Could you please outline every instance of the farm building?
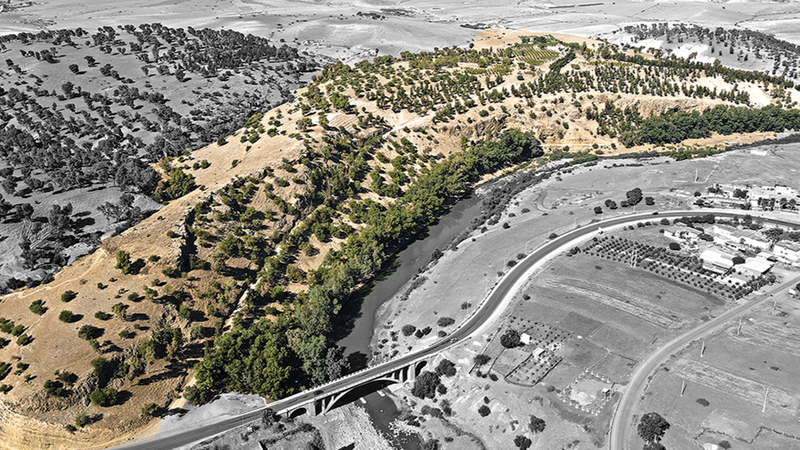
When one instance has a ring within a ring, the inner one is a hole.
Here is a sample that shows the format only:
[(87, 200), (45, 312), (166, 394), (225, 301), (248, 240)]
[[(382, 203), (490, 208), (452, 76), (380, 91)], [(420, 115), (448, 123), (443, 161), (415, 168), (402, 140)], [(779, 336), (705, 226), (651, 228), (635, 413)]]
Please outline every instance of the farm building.
[(700, 257), (702, 260), (703, 268), (716, 273), (726, 273), (733, 265), (733, 255), (720, 251), (716, 249), (710, 248), (701, 253)]
[(769, 249), (770, 245), (768, 241), (751, 236), (744, 233), (734, 231), (718, 225), (714, 225), (711, 230), (711, 233), (714, 237), (714, 242), (718, 244), (738, 249), (742, 246), (746, 246), (763, 250)]
[(794, 242), (782, 240), (775, 244), (772, 250), (775, 256), (781, 260), (791, 264), (800, 261), (800, 244)]
[(664, 236), (677, 241), (681, 242), (685, 242), (691, 244), (697, 244), (699, 237), (702, 233), (701, 231), (694, 228), (685, 227), (674, 230), (664, 230)]
[(748, 260), (744, 263), (736, 267), (737, 272), (754, 277), (760, 276), (766, 273), (773, 267), (773, 263), (766, 259), (757, 257)]

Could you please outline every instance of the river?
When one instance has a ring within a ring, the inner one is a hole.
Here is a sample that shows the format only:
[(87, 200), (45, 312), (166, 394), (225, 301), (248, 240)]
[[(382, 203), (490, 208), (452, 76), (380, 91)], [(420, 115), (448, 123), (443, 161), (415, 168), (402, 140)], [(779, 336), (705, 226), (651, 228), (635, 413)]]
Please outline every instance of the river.
[(391, 274), (376, 282), (372, 290), (363, 301), (361, 308), (361, 315), (356, 319), (353, 329), (348, 336), (339, 341), (339, 346), (344, 347), (351, 361), (366, 362), (370, 356), (370, 343), (374, 332), (376, 312), (381, 305), (395, 295), (420, 269), (430, 263), (432, 253), (437, 249), (444, 250), (456, 236), (468, 228), (472, 219), (479, 216), (481, 211), (480, 197), (474, 196), (457, 202), (450, 211), (429, 229), (428, 236), (411, 243), (397, 255), (395, 269)]

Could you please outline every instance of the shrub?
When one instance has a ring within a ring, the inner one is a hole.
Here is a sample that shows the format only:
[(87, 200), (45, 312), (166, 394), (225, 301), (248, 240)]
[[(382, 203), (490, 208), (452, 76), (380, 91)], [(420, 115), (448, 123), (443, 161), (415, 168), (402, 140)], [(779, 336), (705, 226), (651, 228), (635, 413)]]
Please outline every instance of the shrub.
[(181, 317), (185, 319), (190, 319), (192, 314), (192, 310), (186, 305), (185, 304), (181, 304), (178, 314)]
[(669, 249), (675, 251), (681, 250), (679, 249), (681, 248), (680, 244), (679, 244), (675, 242), (671, 242), (670, 244), (669, 242)]
[(144, 405), (143, 405), (141, 409), (141, 413), (143, 417), (153, 417), (157, 411), (158, 410), (158, 406), (154, 403), (148, 403)]
[(29, 307), (30, 311), (38, 315), (42, 315), (46, 312), (48, 308), (44, 307), (44, 305), (43, 300), (39, 299), (32, 302), (32, 303)]
[(70, 323), (74, 321), (75, 315), (71, 311), (67, 310), (63, 310), (59, 315), (59, 320), (66, 323)]
[(473, 359), (474, 364), (478, 366), (481, 366), (487, 364), (491, 359), (488, 355), (482, 354), (477, 354)]
[(403, 334), (403, 335), (407, 337), (412, 335), (417, 330), (416, 326), (409, 324), (403, 326), (401, 330)]
[(730, 442), (726, 440), (723, 440), (718, 443), (718, 446), (723, 449), (727, 450), (731, 448), (731, 446)]
[(46, 380), (44, 384), (45, 393), (50, 396), (58, 397), (64, 395), (65, 391), (63, 387), (63, 383), (59, 381), (50, 380)]
[(522, 435), (517, 435), (514, 440), (514, 444), (521, 450), (527, 450), (532, 445), (532, 441), (528, 438), (527, 437)]
[(110, 314), (106, 313), (102, 311), (97, 311), (94, 315), (95, 318), (99, 320), (107, 320), (111, 318), (113, 316)]
[(17, 345), (21, 347), (26, 345), (33, 341), (32, 337), (26, 334), (23, 334), (18, 337), (17, 342), (16, 340)]
[(75, 298), (76, 298), (77, 294), (76, 292), (69, 290), (68, 290), (61, 294), (61, 301), (64, 302), (69, 302)]
[(491, 411), (489, 407), (485, 405), (481, 405), (481, 406), (478, 410), (478, 412), (481, 417), (485, 417), (489, 415), (491, 412)]
[(84, 413), (80, 413), (76, 415), (75, 420), (75, 424), (76, 426), (81, 428), (88, 424), (89, 424), (89, 417)]
[(711, 403), (707, 400), (703, 398), (699, 398), (695, 401), (699, 404), (705, 407), (708, 407), (710, 404)]
[(441, 327), (446, 327), (451, 325), (455, 323), (454, 319), (453, 319), (449, 317), (443, 317), (439, 319), (438, 318), (437, 325)]
[(534, 415), (531, 415), (530, 420), (529, 427), (532, 433), (538, 433), (543, 432), (546, 426), (546, 422), (542, 419)]

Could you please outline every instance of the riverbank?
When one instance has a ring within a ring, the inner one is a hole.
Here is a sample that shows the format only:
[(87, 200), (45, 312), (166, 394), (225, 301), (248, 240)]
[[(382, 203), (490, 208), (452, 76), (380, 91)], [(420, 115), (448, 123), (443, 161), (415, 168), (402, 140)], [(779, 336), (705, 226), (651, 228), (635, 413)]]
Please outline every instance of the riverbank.
[[(637, 186), (647, 187), (653, 180), (646, 179), (651, 170), (642, 166), (663, 166), (670, 160), (661, 157), (643, 160), (625, 159), (602, 161), (596, 165), (565, 167), (554, 172), (553, 176), (510, 197), (499, 215), (468, 234), (464, 234), (461, 242), (448, 248), (437, 261), (428, 265), (415, 280), (410, 280), (391, 298), (383, 303), (376, 313), (375, 330), (370, 346), (373, 360), (380, 361), (430, 345), (467, 318), (508, 268), (516, 264), (517, 260), (545, 242), (552, 233), (559, 235), (581, 224), (586, 224), (598, 217), (593, 208), (608, 198), (619, 200), (624, 199), (626, 191)], [(659, 205), (679, 204), (680, 200), (665, 196), (659, 199)], [(674, 195), (692, 195), (678, 190)]]

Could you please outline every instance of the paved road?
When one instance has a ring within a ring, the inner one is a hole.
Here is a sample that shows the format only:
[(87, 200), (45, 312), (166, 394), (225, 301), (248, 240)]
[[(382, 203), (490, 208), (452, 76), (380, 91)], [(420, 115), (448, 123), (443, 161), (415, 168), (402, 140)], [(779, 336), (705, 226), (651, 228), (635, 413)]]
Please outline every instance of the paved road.
[[(778, 295), (786, 293), (800, 281), (800, 276), (785, 282), (756, 298), (738, 306), (672, 340), (641, 362), (629, 382), (617, 407), (611, 426), (609, 436), (610, 450), (623, 450), (627, 448), (636, 425), (632, 419), (637, 404), (643, 394), (652, 373), (675, 353), (680, 351), (698, 339), (706, 338), (717, 332), (719, 327), (723, 326), (735, 318)], [(639, 448), (638, 444), (633, 448)]]
[[(582, 226), (544, 244), (512, 268), (498, 283), (479, 309), (471, 318), (444, 340), (439, 341), (428, 347), (356, 373), (314, 389), (271, 403), (268, 407), (277, 412), (287, 411), (307, 403), (315, 398), (314, 392), (322, 390), (326, 393), (338, 391), (354, 384), (363, 384), (382, 374), (407, 365), (419, 359), (429, 357), (469, 339), (473, 333), (484, 325), (486, 321), (498, 312), (505, 298), (514, 294), (513, 288), (534, 265), (553, 255), (563, 246), (574, 245), (602, 229), (632, 224), (642, 221), (676, 217), (703, 215), (710, 214), (709, 210), (688, 210), (686, 211), (667, 211), (655, 216), (651, 212), (624, 215)], [(248, 422), (259, 418), (263, 410), (257, 410), (194, 429), (176, 430), (169, 433), (162, 433), (148, 440), (122, 447), (127, 450), (165, 450), (175, 448), (210, 437)], [(726, 215), (732, 216), (741, 214), (727, 212), (716, 216)]]

